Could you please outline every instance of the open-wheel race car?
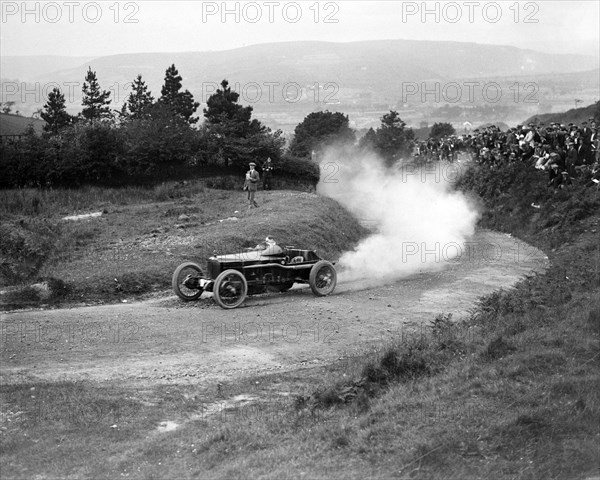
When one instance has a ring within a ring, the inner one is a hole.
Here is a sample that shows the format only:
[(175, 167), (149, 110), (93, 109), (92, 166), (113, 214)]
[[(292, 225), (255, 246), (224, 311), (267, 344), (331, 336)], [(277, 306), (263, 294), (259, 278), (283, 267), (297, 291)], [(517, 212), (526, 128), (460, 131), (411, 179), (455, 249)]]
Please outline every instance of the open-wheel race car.
[(229, 309), (237, 307), (242, 304), (247, 295), (265, 293), (269, 287), (282, 292), (289, 290), (296, 283), (308, 283), (313, 293), (318, 296), (324, 296), (333, 292), (337, 282), (337, 275), (333, 263), (320, 258), (314, 250), (298, 249), (294, 247), (280, 247), (268, 236), (266, 241), (252, 249), (239, 253), (213, 256), (209, 258), (207, 276), (196, 262), (186, 262), (178, 266), (173, 275), (172, 284), (174, 291), (182, 299), (188, 301), (199, 299), (204, 291), (212, 292), (215, 300), (222, 308)]

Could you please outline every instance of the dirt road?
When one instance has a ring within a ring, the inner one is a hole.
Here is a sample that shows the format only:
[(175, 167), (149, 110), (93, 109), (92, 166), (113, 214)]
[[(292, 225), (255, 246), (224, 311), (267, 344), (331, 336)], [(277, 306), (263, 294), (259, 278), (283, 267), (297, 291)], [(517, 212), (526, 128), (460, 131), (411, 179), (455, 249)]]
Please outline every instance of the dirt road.
[(87, 380), (147, 384), (210, 381), (328, 362), (363, 350), (370, 345), (384, 342), (394, 336), (425, 325), (440, 313), (452, 313), (455, 320), (465, 315), (478, 297), (501, 287), (508, 287), (533, 270), (544, 270), (547, 260), (543, 252), (500, 232), (479, 231), (460, 257), (437, 272), (422, 273), (385, 285), (340, 282), (333, 295), (317, 299), (305, 285), (282, 294), (276, 293), (250, 297), (239, 309), (226, 311), (216, 306), (210, 297), (186, 305), (175, 297), (165, 297), (144, 302), (54, 310), (1, 313), (1, 361), (0, 378), (3, 384), (67, 380)]

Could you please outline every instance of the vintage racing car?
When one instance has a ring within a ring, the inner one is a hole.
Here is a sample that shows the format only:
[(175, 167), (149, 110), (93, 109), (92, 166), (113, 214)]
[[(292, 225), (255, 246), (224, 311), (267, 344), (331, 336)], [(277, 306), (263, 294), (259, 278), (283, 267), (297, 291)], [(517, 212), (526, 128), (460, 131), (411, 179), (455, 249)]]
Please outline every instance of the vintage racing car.
[(266, 241), (252, 249), (233, 254), (213, 256), (209, 258), (207, 276), (198, 264), (193, 262), (186, 262), (178, 266), (173, 275), (172, 284), (175, 293), (182, 299), (188, 301), (198, 299), (204, 291), (212, 292), (215, 300), (222, 308), (229, 309), (237, 307), (242, 304), (247, 295), (265, 293), (269, 287), (282, 292), (288, 290), (296, 283), (308, 283), (313, 293), (318, 296), (324, 296), (333, 292), (337, 281), (337, 275), (333, 263), (322, 259), (312, 250), (299, 249), (294, 247), (281, 247), (275, 243), (271, 237), (267, 237)]

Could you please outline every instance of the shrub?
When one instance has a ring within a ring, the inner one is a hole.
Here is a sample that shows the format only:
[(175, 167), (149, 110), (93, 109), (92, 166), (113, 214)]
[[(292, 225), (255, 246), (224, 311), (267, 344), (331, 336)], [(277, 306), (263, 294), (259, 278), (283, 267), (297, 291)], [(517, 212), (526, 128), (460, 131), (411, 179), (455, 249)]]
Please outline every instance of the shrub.
[(286, 177), (314, 182), (315, 186), (318, 182), (320, 177), (320, 172), (319, 165), (315, 162), (308, 159), (296, 157), (289, 155), (285, 155), (278, 167), (277, 174)]
[(56, 232), (50, 224), (42, 220), (28, 221), (21, 220), (17, 222), (8, 222), (0, 224), (0, 271), (0, 285), (12, 285), (32, 278), (39, 270), (52, 249), (53, 243), (56, 237)]

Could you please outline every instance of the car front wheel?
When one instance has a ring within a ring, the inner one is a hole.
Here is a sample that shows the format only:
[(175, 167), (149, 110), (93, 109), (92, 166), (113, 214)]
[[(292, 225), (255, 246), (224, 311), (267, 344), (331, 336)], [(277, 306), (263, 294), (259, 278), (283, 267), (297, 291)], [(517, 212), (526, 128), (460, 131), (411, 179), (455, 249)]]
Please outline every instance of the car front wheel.
[(235, 308), (242, 304), (246, 297), (248, 290), (248, 284), (243, 274), (236, 270), (230, 269), (219, 274), (214, 283), (213, 290), (213, 295), (218, 305), (225, 309), (230, 309)]
[(337, 282), (337, 274), (333, 264), (325, 260), (321, 260), (312, 267), (309, 276), (309, 284), (313, 293), (318, 296), (325, 296), (333, 292)]

